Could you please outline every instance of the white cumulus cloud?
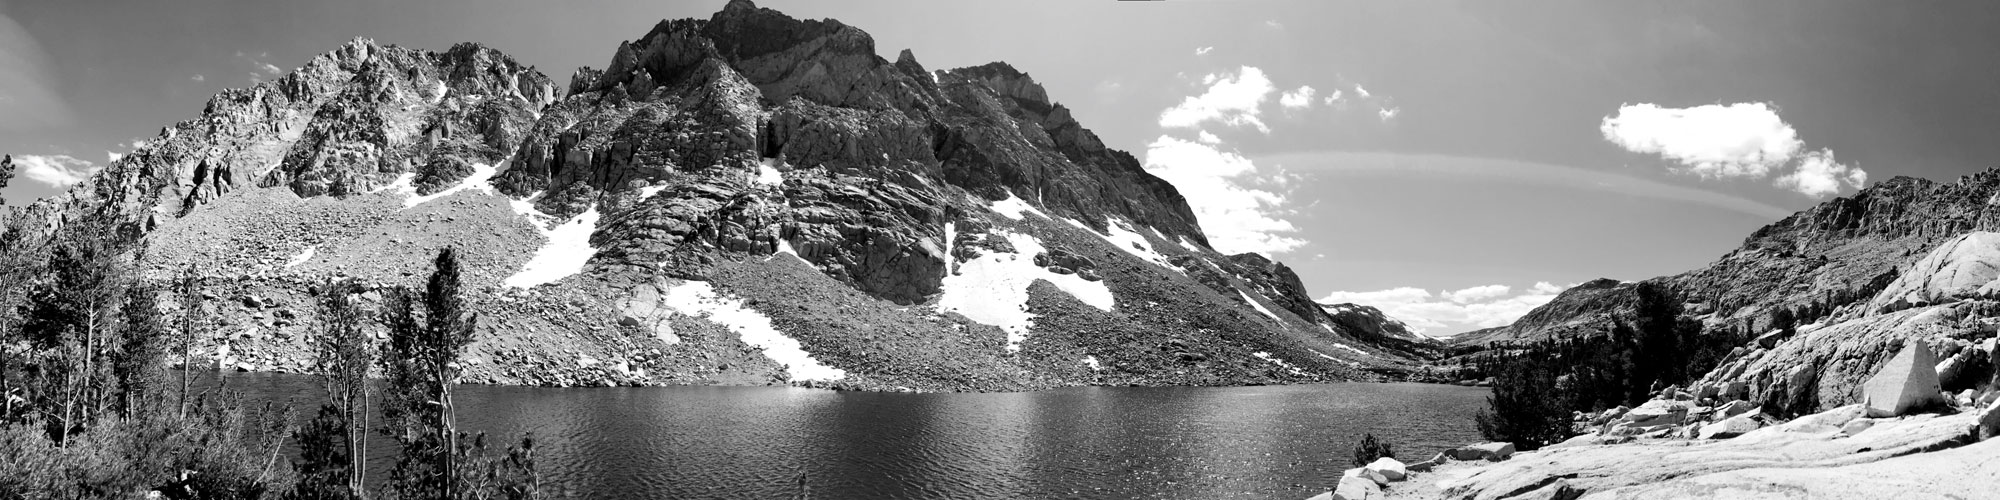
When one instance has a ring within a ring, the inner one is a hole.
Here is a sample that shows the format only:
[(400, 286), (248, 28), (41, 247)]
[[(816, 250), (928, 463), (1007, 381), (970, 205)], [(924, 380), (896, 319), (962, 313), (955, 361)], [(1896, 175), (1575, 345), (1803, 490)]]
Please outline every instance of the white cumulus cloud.
[(1280, 97), (1279, 102), (1282, 107), (1295, 109), (1309, 107), (1313, 102), (1315, 91), (1311, 86), (1302, 86), (1294, 90), (1283, 93)]
[(1372, 95), (1369, 91), (1357, 83), (1354, 87), (1356, 94), (1360, 97), (1365, 99), (1371, 97)]
[(1244, 65), (1237, 72), (1205, 75), (1201, 82), (1208, 86), (1201, 95), (1187, 97), (1180, 103), (1162, 112), (1159, 118), (1159, 125), (1169, 128), (1195, 128), (1205, 122), (1214, 122), (1234, 126), (1248, 126), (1268, 134), (1269, 129), (1260, 118), (1262, 105), (1276, 89), (1262, 70)]
[(1402, 287), (1366, 292), (1334, 291), (1318, 301), (1325, 304), (1351, 303), (1374, 307), (1420, 332), (1436, 329), (1447, 329), (1460, 331), (1509, 325), (1535, 308), (1550, 302), (1566, 287), (1540, 281), (1525, 291), (1517, 292), (1507, 285), (1486, 285), (1435, 293), (1415, 287)]
[(1773, 108), (1765, 103), (1712, 104), (1685, 108), (1667, 108), (1648, 103), (1622, 106), (1616, 114), (1602, 119), (1600, 130), (1605, 139), (1633, 152), (1655, 154), (1678, 163), (1693, 173), (1705, 178), (1746, 177), (1760, 178), (1789, 160), (1804, 147), (1795, 129), (1781, 119)]
[(1286, 175), (1281, 169), (1261, 168), (1243, 156), (1218, 149), (1217, 145), (1185, 140), (1163, 135), (1147, 146), (1144, 165), (1148, 172), (1172, 183), (1186, 198), (1214, 249), (1224, 253), (1258, 252), (1269, 254), (1295, 250), (1307, 242), (1295, 236), (1298, 228), (1283, 218), (1285, 195), (1261, 187), (1276, 184)]
[(1220, 138), (1205, 130), (1198, 132), (1197, 141), (1205, 144), (1209, 144), (1213, 145), (1221, 142)]
[(1792, 190), (1809, 196), (1821, 197), (1837, 194), (1844, 188), (1860, 189), (1866, 183), (1867, 173), (1859, 168), (1837, 163), (1832, 151), (1823, 149), (1806, 153), (1792, 172), (1776, 179), (1775, 184), (1779, 187)]
[(91, 162), (66, 155), (14, 155), (13, 160), (17, 168), (17, 174), (31, 181), (58, 188), (68, 187), (86, 179), (99, 168)]
[(1860, 189), (1868, 176), (1861, 168), (1838, 164), (1829, 148), (1810, 152), (1796, 129), (1780, 117), (1776, 108), (1764, 102), (1726, 104), (1713, 104), (1682, 108), (1668, 108), (1649, 103), (1624, 105), (1601, 121), (1600, 131), (1605, 139), (1631, 152), (1657, 155), (1676, 164), (1677, 170), (1707, 179), (1745, 178), (1758, 180), (1777, 173), (1776, 186), (1810, 196), (1821, 197), (1837, 194), (1844, 188)]
[(1194, 52), (1197, 56), (1204, 55), (1208, 53), (1215, 48), (1211, 46), (1197, 47)]
[(1378, 109), (1378, 116), (1380, 120), (1385, 122), (1393, 120), (1400, 114), (1401, 110), (1399, 107), (1386, 107)]

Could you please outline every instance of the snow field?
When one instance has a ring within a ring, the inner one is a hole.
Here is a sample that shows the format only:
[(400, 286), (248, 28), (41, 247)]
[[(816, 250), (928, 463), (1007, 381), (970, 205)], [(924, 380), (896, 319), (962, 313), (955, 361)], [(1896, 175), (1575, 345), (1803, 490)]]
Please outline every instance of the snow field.
[(691, 316), (701, 316), (738, 334), (741, 342), (760, 349), (766, 357), (784, 366), (791, 381), (805, 381), (809, 380), (832, 381), (843, 379), (846, 374), (844, 370), (825, 366), (811, 356), (796, 339), (791, 338), (775, 328), (767, 316), (744, 306), (743, 301), (717, 293), (710, 283), (703, 281), (687, 281), (668, 290), (665, 300), (667, 306), (679, 313)]
[(1110, 311), (1116, 300), (1105, 283), (1089, 281), (1073, 274), (1066, 275), (1053, 273), (1033, 263), (1033, 256), (1044, 252), (1045, 248), (1033, 236), (1005, 231), (997, 231), (1015, 247), (1016, 253), (987, 253), (962, 263), (954, 273), (943, 278), (941, 296), (937, 304), (938, 309), (957, 312), (977, 322), (1000, 327), (1007, 333), (1009, 352), (1018, 351), (1020, 343), (1027, 337), (1036, 315), (1027, 311), (1028, 288), (1037, 279), (1046, 280), (1083, 302), (1104, 311)]

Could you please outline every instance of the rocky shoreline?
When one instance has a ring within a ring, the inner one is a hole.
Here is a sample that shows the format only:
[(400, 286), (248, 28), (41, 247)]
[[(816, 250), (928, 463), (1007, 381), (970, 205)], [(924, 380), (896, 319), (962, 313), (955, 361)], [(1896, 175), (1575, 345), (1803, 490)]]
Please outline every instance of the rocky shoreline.
[(1942, 393), (1930, 345), (1912, 344), (1882, 366), (1859, 387), (1863, 402), (1783, 420), (1747, 400), (1747, 383), (1729, 383), (1667, 388), (1641, 406), (1574, 415), (1575, 438), (1537, 450), (1515, 453), (1510, 443), (1488, 443), (1451, 450), (1425, 461), (1405, 465), (1390, 458), (1344, 472), (1336, 487), (1314, 500), (1439, 499), (1462, 500), (1534, 499), (1787, 498), (1877, 498), (1912, 495), (1922, 498), (1975, 498), (2000, 486), (2000, 439), (2000, 391)]

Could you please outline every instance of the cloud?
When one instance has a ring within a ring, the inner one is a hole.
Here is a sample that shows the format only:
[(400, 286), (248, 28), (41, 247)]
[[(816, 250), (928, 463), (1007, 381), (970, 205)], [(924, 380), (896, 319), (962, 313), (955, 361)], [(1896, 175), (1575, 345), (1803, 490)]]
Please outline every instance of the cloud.
[(1285, 92), (1280, 96), (1279, 103), (1282, 107), (1295, 109), (1309, 107), (1313, 102), (1315, 91), (1311, 86), (1302, 86), (1295, 90)]
[(284, 72), (281, 68), (265, 61), (270, 57), (269, 52), (260, 52), (253, 55), (239, 51), (235, 53), (235, 57), (247, 61), (252, 70), (248, 74), (253, 83), (261, 83), (267, 79), (281, 76)]
[(1838, 194), (1845, 187), (1859, 190), (1866, 183), (1867, 173), (1861, 169), (1837, 163), (1832, 151), (1823, 149), (1818, 151), (1809, 152), (1804, 155), (1794, 171), (1776, 179), (1775, 185), (1813, 197), (1823, 197)]
[(1507, 295), (1511, 288), (1505, 285), (1485, 285), (1472, 287), (1455, 291), (1441, 292), (1441, 297), (1460, 304), (1496, 298)]
[(37, 41), (20, 24), (0, 13), (0, 130), (23, 131), (67, 128), (75, 123), (73, 111), (60, 91), (63, 87), (54, 75), (53, 66)]
[(1361, 98), (1365, 99), (1371, 97), (1372, 95), (1369, 91), (1357, 83), (1355, 86), (1354, 84), (1354, 89), (1357, 95)]
[(1215, 48), (1211, 46), (1197, 47), (1194, 52), (1197, 56), (1205, 55)]
[(1287, 252), (1303, 246), (1306, 242), (1297, 237), (1298, 228), (1284, 218), (1286, 197), (1265, 187), (1280, 183), (1285, 175), (1283, 169), (1261, 168), (1245, 157), (1218, 149), (1215, 144), (1189, 141), (1163, 135), (1147, 146), (1144, 165), (1148, 172), (1172, 183), (1188, 201), (1213, 248), (1226, 254), (1253, 252), (1269, 254)]
[(1678, 163), (1689, 171), (1704, 178), (1747, 177), (1760, 178), (1789, 160), (1804, 147), (1796, 130), (1780, 118), (1774, 109), (1765, 103), (1712, 104), (1687, 108), (1665, 108), (1649, 103), (1621, 106), (1617, 113), (1602, 120), (1600, 130), (1604, 138), (1631, 152), (1655, 154)]
[(1285, 25), (1275, 20), (1268, 20), (1264, 22), (1264, 26), (1270, 29), (1279, 30), (1285, 30)]
[(1865, 184), (1867, 173), (1859, 168), (1837, 164), (1831, 150), (1808, 151), (1797, 130), (1781, 118), (1774, 107), (1766, 103), (1713, 104), (1684, 108), (1667, 108), (1648, 103), (1622, 105), (1615, 114), (1604, 118), (1599, 127), (1605, 139), (1629, 151), (1645, 154), (1655, 154), (1678, 165), (1677, 170), (1707, 179), (1747, 178), (1761, 179), (1774, 173), (1784, 172), (1774, 185), (1810, 196), (1821, 197), (1837, 194), (1843, 186), (1858, 189)]
[(114, 163), (122, 159), (125, 155), (119, 153), (107, 151), (106, 153), (107, 157), (107, 163)]
[(205, 82), (206, 79), (204, 75), (200, 74), (195, 74), (190, 77), (191, 81), (200, 82)]
[(1198, 133), (1197, 141), (1206, 144), (1220, 144), (1220, 138), (1207, 131), (1203, 130)]
[(98, 170), (97, 166), (88, 161), (64, 155), (14, 155), (13, 160), (18, 169), (18, 175), (31, 181), (58, 188), (63, 188), (85, 180), (93, 173)]
[(1340, 102), (1344, 96), (1344, 92), (1339, 89), (1335, 89), (1332, 93), (1326, 96), (1322, 101), (1324, 105), (1330, 106)]
[(1401, 111), (1399, 107), (1386, 107), (1378, 109), (1378, 116), (1381, 121), (1387, 122), (1397, 117)]
[(1434, 294), (1420, 288), (1402, 287), (1366, 292), (1334, 291), (1318, 301), (1325, 304), (1351, 303), (1375, 307), (1421, 333), (1433, 329), (1449, 329), (1461, 331), (1502, 326), (1510, 324), (1533, 309), (1549, 302), (1565, 288), (1546, 282), (1538, 282), (1524, 291), (1515, 294), (1507, 285), (1485, 285)]
[(1159, 125), (1169, 128), (1193, 128), (1210, 121), (1233, 126), (1249, 126), (1267, 134), (1270, 130), (1259, 118), (1262, 105), (1276, 89), (1262, 71), (1254, 67), (1244, 66), (1234, 73), (1208, 74), (1201, 81), (1209, 87), (1200, 95), (1187, 97), (1180, 103), (1162, 112), (1159, 118)]

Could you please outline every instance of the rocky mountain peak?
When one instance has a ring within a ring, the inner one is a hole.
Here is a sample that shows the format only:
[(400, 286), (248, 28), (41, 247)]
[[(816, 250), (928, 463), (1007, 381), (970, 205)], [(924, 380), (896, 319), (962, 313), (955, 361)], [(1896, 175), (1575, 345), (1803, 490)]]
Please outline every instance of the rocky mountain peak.
[[(340, 275), (384, 286), (407, 284), (430, 250), (449, 245), (466, 250), (468, 288), (492, 322), (482, 334), (480, 380), (567, 384), (573, 375), (527, 360), (618, 357), (628, 370), (589, 372), (622, 383), (803, 383), (800, 373), (849, 373), (846, 388), (1015, 389), (1091, 383), (1136, 384), (1343, 380), (1406, 372), (1435, 349), (1380, 334), (1392, 328), (1342, 321), (1315, 303), (1291, 268), (1258, 254), (1222, 255), (1209, 248), (1190, 206), (1173, 185), (1146, 172), (1131, 154), (1108, 148), (1026, 73), (1002, 62), (932, 73), (908, 49), (884, 60), (865, 31), (831, 20), (800, 20), (738, 0), (708, 19), (667, 20), (613, 49), (604, 69), (579, 68), (565, 87), (498, 51), (470, 42), (435, 53), (356, 38), (277, 80), (217, 94), (201, 117), (166, 128), (158, 138), (65, 195), (38, 202), (20, 225), (45, 238), (64, 219), (109, 212), (149, 234), (162, 270), (198, 263), (237, 293), (306, 300), (312, 283)], [(283, 325), (267, 315), (236, 324), (265, 333), (310, 324), (310, 311), (286, 310)], [(283, 349), (292, 336), (257, 333), (232, 350)], [(774, 351), (757, 334), (792, 339), (792, 351)]]

